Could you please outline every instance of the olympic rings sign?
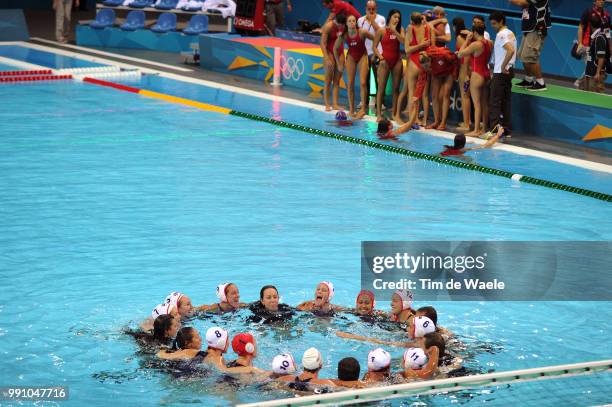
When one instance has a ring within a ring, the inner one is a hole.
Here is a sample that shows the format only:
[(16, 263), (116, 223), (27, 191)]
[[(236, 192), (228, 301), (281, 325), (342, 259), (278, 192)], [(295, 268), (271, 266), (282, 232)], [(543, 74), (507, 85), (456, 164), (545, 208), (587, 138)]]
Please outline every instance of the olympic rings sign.
[(281, 58), (281, 68), (283, 76), (286, 80), (292, 79), (294, 81), (298, 81), (304, 73), (305, 69), (303, 60), (300, 58), (296, 59), (292, 57), (285, 58), (284, 54)]

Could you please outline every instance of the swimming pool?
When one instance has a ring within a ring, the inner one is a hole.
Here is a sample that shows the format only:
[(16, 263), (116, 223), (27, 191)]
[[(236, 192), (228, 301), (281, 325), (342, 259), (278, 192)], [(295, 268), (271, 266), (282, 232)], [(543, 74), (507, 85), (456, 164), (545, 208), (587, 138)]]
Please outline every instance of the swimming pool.
[[(311, 297), (316, 283), (327, 278), (336, 284), (335, 302), (350, 307), (359, 288), (360, 241), (369, 240), (611, 240), (612, 214), (609, 203), (428, 162), (234, 117), (216, 114), (83, 83), (38, 83), (0, 86), (0, 97), (20, 109), (0, 106), (0, 170), (2, 183), (0, 228), (3, 292), (0, 302), (0, 335), (3, 339), (2, 382), (8, 385), (69, 385), (71, 399), (64, 404), (179, 405), (196, 402), (206, 405), (227, 405), (290, 395), (251, 385), (238, 392), (213, 378), (178, 379), (150, 367), (130, 339), (120, 332), (126, 326), (135, 326), (171, 290), (187, 292), (197, 304), (215, 302), (214, 287), (224, 280), (238, 283), (243, 300), (254, 301), (262, 284), (277, 284), (283, 301), (293, 305)], [(441, 324), (456, 332), (468, 346), (466, 365), (477, 371), (496, 371), (609, 358), (605, 345), (612, 327), (610, 303), (596, 302), (472, 303), (437, 303)], [(231, 331), (254, 330), (261, 350), (255, 365), (266, 368), (274, 354), (289, 350), (298, 358), (307, 347), (316, 346), (323, 350), (325, 377), (334, 376), (337, 360), (352, 354), (363, 362), (370, 345), (336, 339), (335, 329), (348, 329), (360, 333), (376, 331), (347, 317), (329, 321), (299, 316), (286, 327), (247, 326), (245, 312), (232, 316), (217, 316), (191, 322), (201, 331), (217, 323)], [(581, 378), (456, 395), (441, 395), (420, 399), (427, 404), (535, 402), (540, 405), (609, 403), (610, 376), (601, 379)], [(330, 117), (318, 111), (260, 100), (212, 89), (152, 77), (143, 79), (142, 87), (303, 122), (321, 123)], [(478, 155), (479, 162), (529, 167), (557, 180), (610, 193), (611, 176), (539, 159), (492, 151)], [(434, 151), (445, 140), (415, 134), (406, 140)], [(391, 349), (396, 367), (402, 350)]]

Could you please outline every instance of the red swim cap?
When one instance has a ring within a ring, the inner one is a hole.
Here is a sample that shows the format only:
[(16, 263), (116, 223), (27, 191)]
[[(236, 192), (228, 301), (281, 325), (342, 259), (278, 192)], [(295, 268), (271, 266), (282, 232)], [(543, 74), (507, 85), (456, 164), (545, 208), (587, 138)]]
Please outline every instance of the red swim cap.
[(366, 290), (361, 290), (358, 294), (356, 298), (356, 306), (358, 306), (358, 302), (359, 298), (360, 297), (364, 295), (370, 298), (370, 300), (372, 304), (372, 309), (374, 309), (376, 303), (374, 294), (370, 291)]
[(247, 333), (240, 333), (235, 335), (232, 341), (232, 348), (234, 352), (240, 356), (244, 356), (255, 353), (255, 348), (254, 339), (252, 335)]

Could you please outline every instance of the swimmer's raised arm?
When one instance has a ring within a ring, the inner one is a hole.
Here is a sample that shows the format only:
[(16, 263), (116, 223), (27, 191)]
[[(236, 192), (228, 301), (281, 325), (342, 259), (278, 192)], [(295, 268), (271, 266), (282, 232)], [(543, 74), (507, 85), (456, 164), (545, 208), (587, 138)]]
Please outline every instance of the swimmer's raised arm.
[(154, 319), (151, 317), (149, 317), (145, 319), (139, 326), (144, 332), (152, 332), (154, 328)]
[(188, 349), (177, 351), (170, 351), (163, 349), (158, 352), (156, 356), (161, 359), (169, 360), (188, 359), (195, 357), (199, 350), (195, 349)]
[(490, 148), (499, 141), (500, 138), (502, 137), (505, 130), (502, 126), (498, 126), (498, 128), (496, 134), (489, 138), (484, 144), (466, 149), (466, 151), (474, 150), (479, 149), (483, 149)]
[(341, 331), (337, 331), (336, 334), (338, 337), (374, 343), (377, 344), (392, 346), (401, 347), (412, 347), (416, 346), (416, 342), (387, 341), (374, 338), (366, 337), (353, 334)]
[(269, 372), (266, 371), (262, 369), (252, 366), (237, 367), (233, 367), (229, 368), (225, 366), (220, 366), (219, 369), (225, 373), (232, 374), (254, 374), (269, 375)]
[(309, 311), (312, 309), (313, 305), (313, 301), (311, 300), (301, 303), (295, 308), (300, 311)]

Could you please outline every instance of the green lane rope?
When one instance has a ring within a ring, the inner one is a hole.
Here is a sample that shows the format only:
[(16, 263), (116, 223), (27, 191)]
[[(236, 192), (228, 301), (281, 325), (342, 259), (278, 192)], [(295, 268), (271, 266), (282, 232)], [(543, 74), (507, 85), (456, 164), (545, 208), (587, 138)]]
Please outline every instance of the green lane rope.
[(456, 167), (512, 179), (522, 182), (546, 187), (569, 192), (601, 200), (608, 202), (612, 202), (612, 195), (540, 179), (491, 168), (475, 164), (454, 160), (441, 156), (418, 152), (395, 146), (381, 143), (356, 137), (345, 135), (288, 122), (278, 120), (253, 114), (233, 110), (228, 113), (235, 116), (271, 124), (320, 136), (332, 138), (339, 140), (370, 147), (415, 158), (419, 159), (423, 159)]

